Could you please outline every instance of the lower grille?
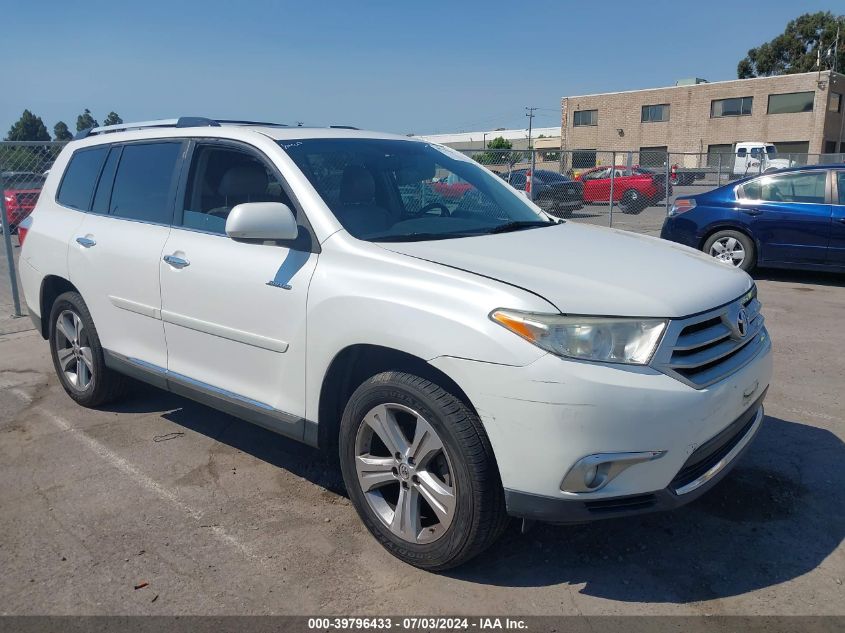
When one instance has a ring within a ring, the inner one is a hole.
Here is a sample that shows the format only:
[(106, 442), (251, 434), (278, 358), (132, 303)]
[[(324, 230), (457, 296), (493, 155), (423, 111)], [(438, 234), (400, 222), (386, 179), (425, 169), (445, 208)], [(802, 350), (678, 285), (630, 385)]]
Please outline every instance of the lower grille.
[(589, 501), (585, 502), (586, 509), (592, 513), (598, 514), (605, 513), (613, 513), (644, 509), (653, 506), (656, 502), (656, 497), (652, 494), (644, 494), (603, 500)]
[(670, 484), (670, 488), (675, 492), (702, 476), (721, 460), (743, 439), (753, 426), (765, 395), (765, 391), (748, 410), (717, 435), (700, 446), (693, 452)]

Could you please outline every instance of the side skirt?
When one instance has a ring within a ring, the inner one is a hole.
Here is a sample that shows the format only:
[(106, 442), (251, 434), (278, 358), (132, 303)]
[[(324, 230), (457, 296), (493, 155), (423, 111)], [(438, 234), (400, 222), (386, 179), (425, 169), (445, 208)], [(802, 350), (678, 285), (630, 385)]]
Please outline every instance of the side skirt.
[(139, 359), (132, 358), (104, 349), (104, 355), (106, 366), (113, 370), (154, 386), (188, 398), (205, 405), (314, 447), (318, 445), (317, 423), (276, 409), (270, 406), (146, 362)]

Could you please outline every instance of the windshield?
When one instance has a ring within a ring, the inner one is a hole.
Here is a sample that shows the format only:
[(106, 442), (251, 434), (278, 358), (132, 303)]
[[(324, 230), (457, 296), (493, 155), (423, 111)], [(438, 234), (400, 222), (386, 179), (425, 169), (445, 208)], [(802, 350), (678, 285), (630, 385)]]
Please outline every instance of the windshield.
[(279, 143), (299, 167), (346, 230), (357, 238), (372, 241), (409, 241), (463, 237), (552, 225), (552, 221), (540, 214), (491, 172), (453, 150), (415, 141), (346, 138), (342, 139), (307, 139)]

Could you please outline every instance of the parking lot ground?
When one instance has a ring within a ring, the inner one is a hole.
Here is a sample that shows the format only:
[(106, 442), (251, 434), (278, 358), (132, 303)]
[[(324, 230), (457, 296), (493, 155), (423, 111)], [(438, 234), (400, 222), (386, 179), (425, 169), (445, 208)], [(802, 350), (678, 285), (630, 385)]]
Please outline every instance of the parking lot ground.
[[(845, 307), (845, 276), (765, 272), (758, 275), (759, 292), (774, 345), (775, 375), (766, 403), (766, 419), (759, 437), (733, 473), (699, 501), (675, 512), (576, 526), (538, 526), (523, 536), (515, 523), (498, 544), (462, 568), (441, 575), (419, 571), (392, 558), (365, 531), (343, 493), (338, 467), (321, 453), (185, 399), (138, 384), (125, 402), (96, 411), (79, 408), (66, 396), (54, 377), (46, 343), (32, 330), (0, 335), (0, 614), (348, 614), (845, 614), (845, 360), (841, 325)], [(635, 220), (654, 222), (648, 209)]]

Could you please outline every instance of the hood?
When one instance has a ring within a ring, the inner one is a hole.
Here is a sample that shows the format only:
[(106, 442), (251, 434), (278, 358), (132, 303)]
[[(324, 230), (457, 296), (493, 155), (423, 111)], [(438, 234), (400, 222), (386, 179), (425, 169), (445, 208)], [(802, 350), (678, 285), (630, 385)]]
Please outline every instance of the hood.
[(574, 314), (679, 318), (707, 310), (736, 299), (751, 287), (752, 281), (747, 274), (690, 248), (659, 239), (618, 230), (568, 222), (552, 227), (466, 238), (402, 243), (382, 243), (378, 245), (393, 252), (460, 269), (520, 287), (543, 297), (563, 313)]

